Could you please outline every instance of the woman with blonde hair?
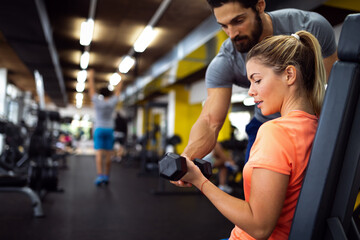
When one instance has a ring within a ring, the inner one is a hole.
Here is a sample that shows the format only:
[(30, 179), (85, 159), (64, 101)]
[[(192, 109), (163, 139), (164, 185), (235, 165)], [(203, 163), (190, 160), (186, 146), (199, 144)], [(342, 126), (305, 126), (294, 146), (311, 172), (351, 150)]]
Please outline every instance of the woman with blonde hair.
[(300, 31), (290, 36), (280, 35), (267, 38), (253, 47), (248, 53), (246, 65), (248, 78), (251, 84), (248, 94), (253, 97), (257, 106), (265, 116), (280, 111), (281, 117), (264, 123), (260, 128), (254, 144), (251, 149), (249, 160), (243, 169), (245, 200), (238, 199), (225, 193), (205, 178), (192, 161), (187, 160), (188, 172), (181, 180), (173, 183), (178, 186), (187, 186), (191, 184), (197, 187), (214, 205), (225, 217), (235, 224), (229, 240), (242, 239), (288, 239), (295, 209), (304, 177), (317, 127), (325, 90), (326, 74), (318, 41), (310, 32)]

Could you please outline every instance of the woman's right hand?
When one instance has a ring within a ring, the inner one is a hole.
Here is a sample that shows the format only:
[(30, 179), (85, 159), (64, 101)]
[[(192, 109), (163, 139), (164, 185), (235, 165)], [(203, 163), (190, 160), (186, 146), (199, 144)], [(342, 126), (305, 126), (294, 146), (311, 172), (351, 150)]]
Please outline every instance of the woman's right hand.
[(185, 174), (181, 180), (182, 181), (189, 183), (190, 183), (195, 186), (199, 186), (206, 178), (203, 174), (198, 166), (196, 166), (194, 162), (188, 159), (186, 159), (187, 167), (187, 173)]

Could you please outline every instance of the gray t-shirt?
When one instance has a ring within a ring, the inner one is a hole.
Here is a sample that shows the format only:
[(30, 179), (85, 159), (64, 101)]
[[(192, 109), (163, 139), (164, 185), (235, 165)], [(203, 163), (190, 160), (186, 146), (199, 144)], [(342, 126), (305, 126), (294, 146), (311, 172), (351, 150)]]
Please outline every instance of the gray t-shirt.
[[(323, 59), (330, 56), (336, 51), (336, 46), (334, 30), (328, 21), (318, 13), (305, 11), (294, 9), (283, 9), (278, 11), (267, 12), (272, 20), (274, 35), (289, 35), (300, 30), (305, 30), (312, 33), (318, 40), (322, 48)], [(207, 88), (231, 88), (233, 84), (247, 88), (251, 85), (247, 78), (246, 72), (245, 61), (247, 53), (239, 53), (233, 45), (229, 37), (222, 45), (220, 50), (216, 57), (212, 61), (207, 69), (205, 79)], [(267, 116), (263, 116), (260, 109), (255, 106), (255, 118), (262, 122), (266, 122), (266, 121), (280, 116), (280, 114), (275, 114)]]
[(92, 98), (92, 102), (94, 103), (95, 111), (95, 118), (94, 129), (97, 128), (114, 128), (114, 118), (113, 113), (116, 106), (119, 100), (119, 96), (114, 95), (109, 98), (109, 99), (105, 100), (103, 96), (98, 94), (94, 94)]

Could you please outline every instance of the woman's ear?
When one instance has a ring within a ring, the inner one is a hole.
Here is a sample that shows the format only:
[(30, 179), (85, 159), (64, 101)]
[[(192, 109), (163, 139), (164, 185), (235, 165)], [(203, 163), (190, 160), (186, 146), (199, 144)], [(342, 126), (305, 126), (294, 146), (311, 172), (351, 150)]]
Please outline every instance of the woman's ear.
[(296, 66), (290, 65), (288, 66), (287, 66), (284, 73), (286, 77), (286, 81), (289, 86), (294, 84), (296, 80), (297, 71), (295, 67)]

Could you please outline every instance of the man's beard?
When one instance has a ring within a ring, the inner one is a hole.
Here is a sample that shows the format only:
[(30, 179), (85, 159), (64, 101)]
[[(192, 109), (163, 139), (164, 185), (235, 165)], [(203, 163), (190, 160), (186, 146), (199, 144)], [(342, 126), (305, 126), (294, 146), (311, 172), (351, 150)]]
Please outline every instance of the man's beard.
[[(238, 35), (231, 39), (236, 49), (241, 53), (245, 53), (249, 51), (250, 51), (250, 49), (258, 43), (263, 30), (263, 26), (262, 21), (258, 12), (256, 12), (255, 20), (256, 20), (255, 26), (251, 34), (251, 36), (245, 36), (247, 35), (241, 36)], [(245, 40), (238, 43), (236, 42), (239, 40)]]

